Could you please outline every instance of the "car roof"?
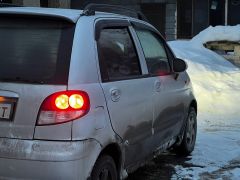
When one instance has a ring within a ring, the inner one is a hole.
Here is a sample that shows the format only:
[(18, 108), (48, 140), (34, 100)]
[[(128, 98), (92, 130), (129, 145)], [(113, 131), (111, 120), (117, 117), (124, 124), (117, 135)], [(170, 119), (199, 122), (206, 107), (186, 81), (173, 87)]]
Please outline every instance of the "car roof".
[(27, 15), (33, 15), (40, 16), (55, 17), (64, 19), (71, 22), (76, 23), (80, 16), (82, 12), (82, 10), (63, 9), (53, 8), (49, 8), (31, 7), (3, 7), (5, 8), (0, 8), (0, 14), (8, 14)]
[[(76, 23), (80, 17), (83, 12), (83, 10), (67, 9), (55, 8), (51, 8), (33, 7), (3, 7), (1, 8), (0, 9), (0, 14), (7, 14), (26, 15), (34, 15), (39, 16), (54, 17), (62, 19), (64, 19), (73, 23)], [(103, 16), (109, 15), (113, 17), (127, 17), (122, 15), (112, 13), (102, 12), (96, 12), (96, 15), (105, 15)]]
[[(77, 23), (77, 22), (80, 17), (82, 13), (83, 15), (83, 10), (70, 9), (52, 8), (32, 7), (1, 7), (0, 10), (0, 14), (6, 14), (25, 15), (32, 15), (46, 17), (52, 17), (56, 18), (63, 19), (72, 23)], [(152, 27), (155, 29), (152, 25), (145, 21), (140, 20), (135, 18), (123, 15), (113, 13), (103, 12), (96, 11), (95, 14), (96, 16), (107, 17), (112, 17), (117, 18), (115, 17), (123, 18), (127, 18), (131, 20), (135, 20), (135, 21), (143, 23)]]

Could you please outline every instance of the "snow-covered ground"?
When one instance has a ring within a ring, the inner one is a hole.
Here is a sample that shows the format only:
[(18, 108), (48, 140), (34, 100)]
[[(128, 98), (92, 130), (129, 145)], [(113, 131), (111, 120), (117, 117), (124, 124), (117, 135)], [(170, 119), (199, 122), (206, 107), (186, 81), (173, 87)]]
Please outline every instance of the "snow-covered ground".
[(240, 25), (224, 27), (222, 26), (208, 28), (189, 41), (177, 41), (169, 42), (169, 44), (178, 58), (184, 59), (188, 64), (188, 72), (192, 81), (193, 87), (198, 103), (199, 112), (198, 115), (198, 135), (195, 150), (189, 160), (186, 161), (187, 165), (188, 166), (180, 165), (175, 166), (176, 173), (172, 176), (172, 179), (229, 179), (240, 179), (240, 69), (233, 65), (222, 57), (211, 51), (203, 47), (204, 42), (218, 40), (225, 40), (240, 41)]

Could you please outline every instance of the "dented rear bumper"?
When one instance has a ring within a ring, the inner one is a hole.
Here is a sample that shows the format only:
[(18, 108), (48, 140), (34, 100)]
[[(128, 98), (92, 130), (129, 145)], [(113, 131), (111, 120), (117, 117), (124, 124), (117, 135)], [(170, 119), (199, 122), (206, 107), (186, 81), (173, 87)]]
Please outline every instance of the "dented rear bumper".
[(51, 141), (29, 140), (24, 140), (1, 138), (0, 141), (0, 179), (86, 179), (90, 174), (93, 166), (101, 149), (100, 145), (97, 141), (93, 140), (75, 141)]

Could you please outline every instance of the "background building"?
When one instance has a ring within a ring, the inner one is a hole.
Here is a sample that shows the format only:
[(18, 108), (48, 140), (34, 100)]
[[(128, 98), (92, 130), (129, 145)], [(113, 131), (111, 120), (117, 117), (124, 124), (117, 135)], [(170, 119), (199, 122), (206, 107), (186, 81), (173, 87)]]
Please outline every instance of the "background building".
[(233, 25), (240, 24), (240, 0), (177, 0), (177, 38), (190, 38), (198, 33), (210, 25), (214, 26), (219, 25)]
[(82, 9), (89, 3), (100, 3), (120, 5), (135, 9), (143, 12), (150, 22), (169, 40), (178, 38), (183, 39), (190, 38), (192, 37), (210, 25), (214, 26), (219, 25), (233, 25), (240, 24), (240, 18), (239, 14), (240, 10), (240, 0), (0, 0), (2, 2), (9, 3), (13, 3), (18, 5), (31, 6), (52, 7), (65, 8)]

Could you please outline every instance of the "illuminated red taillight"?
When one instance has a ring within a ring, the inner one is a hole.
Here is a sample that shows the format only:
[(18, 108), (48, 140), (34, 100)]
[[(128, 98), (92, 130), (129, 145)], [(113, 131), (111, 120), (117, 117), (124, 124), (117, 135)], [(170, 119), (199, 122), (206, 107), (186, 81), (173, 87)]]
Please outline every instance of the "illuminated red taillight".
[(37, 125), (50, 125), (67, 122), (70, 121), (77, 119), (83, 116), (89, 111), (90, 105), (90, 101), (87, 93), (82, 91), (76, 91), (70, 90), (72, 91), (68, 91), (58, 92), (53, 94), (47, 97), (43, 102), (40, 108), (37, 123)]

